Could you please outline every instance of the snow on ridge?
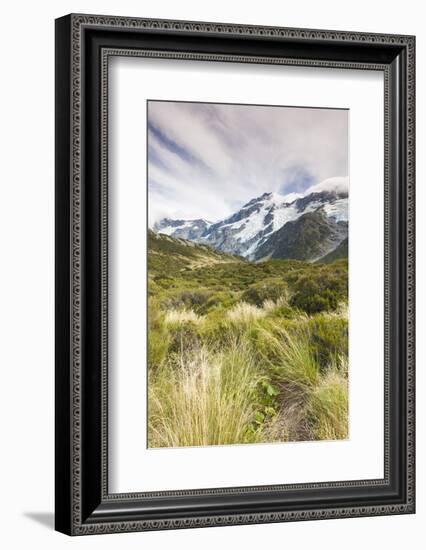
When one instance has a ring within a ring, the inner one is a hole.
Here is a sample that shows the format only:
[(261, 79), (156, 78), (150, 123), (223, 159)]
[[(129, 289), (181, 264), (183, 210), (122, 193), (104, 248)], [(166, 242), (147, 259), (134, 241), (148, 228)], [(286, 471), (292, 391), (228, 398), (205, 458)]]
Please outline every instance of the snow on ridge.
[(291, 204), (288, 207), (279, 209), (274, 212), (273, 227), (273, 233), (282, 227), (286, 224), (286, 223), (295, 219), (300, 215), (296, 209), (295, 205)]
[(326, 204), (323, 207), (326, 212), (328, 217), (334, 217), (338, 221), (348, 221), (348, 199), (339, 199), (332, 203)]
[(284, 196), (284, 202), (290, 204), (299, 198), (303, 197), (304, 195), (300, 193), (294, 192), (292, 193), (290, 193)]
[(184, 220), (175, 220), (167, 218), (163, 218), (159, 223), (165, 222), (167, 224), (165, 226), (158, 229), (155, 231), (165, 235), (172, 236), (175, 231), (179, 230), (190, 229), (190, 228), (197, 229), (200, 227), (200, 223), (204, 222), (207, 230), (213, 223), (201, 218), (200, 219)]
[[(348, 199), (338, 195), (347, 190), (347, 178), (330, 178), (312, 186), (303, 193), (291, 193), (284, 195), (275, 192), (265, 193), (249, 202), (232, 215), (220, 221), (212, 223), (205, 220), (164, 220), (165, 226), (157, 231), (172, 237), (176, 231), (180, 237), (184, 233), (192, 234), (192, 240), (216, 247), (220, 250), (241, 255), (249, 259), (253, 257), (258, 246), (264, 242), (274, 233), (280, 229), (287, 223), (295, 220), (304, 214), (322, 208), (326, 215), (338, 221), (348, 221)], [(335, 192), (337, 196), (331, 196), (319, 197), (315, 195), (324, 191)], [(305, 200), (310, 194), (314, 194), (312, 198)], [(304, 201), (297, 201), (303, 197)], [(230, 221), (234, 217), (235, 221)]]
[(242, 226), (242, 228), (238, 235), (239, 242), (243, 243), (250, 240), (256, 236), (265, 226), (265, 218), (267, 214), (267, 211), (264, 207), (261, 211), (245, 219), (245, 221), (249, 220), (249, 222)]

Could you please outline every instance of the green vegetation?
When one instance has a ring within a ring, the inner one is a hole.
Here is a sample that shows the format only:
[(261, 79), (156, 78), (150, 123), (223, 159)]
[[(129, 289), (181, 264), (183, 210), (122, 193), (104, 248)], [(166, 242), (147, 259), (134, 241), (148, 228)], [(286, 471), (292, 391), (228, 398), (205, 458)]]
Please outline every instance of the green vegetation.
[(150, 447), (169, 447), (261, 442), (342, 439), (348, 436), (348, 375), (347, 260), (341, 260), (328, 264), (313, 264), (295, 260), (275, 260), (259, 263), (249, 263), (240, 258), (218, 253), (207, 247), (161, 235), (150, 234), (148, 238), (149, 253), (148, 362), (149, 413), (148, 436)]

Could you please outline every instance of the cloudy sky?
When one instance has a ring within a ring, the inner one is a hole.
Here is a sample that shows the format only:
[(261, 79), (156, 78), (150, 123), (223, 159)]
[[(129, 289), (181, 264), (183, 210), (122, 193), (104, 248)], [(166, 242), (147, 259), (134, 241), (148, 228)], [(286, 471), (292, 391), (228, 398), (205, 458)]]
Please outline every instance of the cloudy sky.
[(192, 219), (201, 217), (211, 221), (217, 221), (231, 214), (251, 199), (271, 190), (282, 194), (303, 193), (310, 187), (330, 178), (345, 178), (348, 174), (348, 111), (324, 109), (193, 103), (148, 101), (148, 159), (149, 221), (150, 225), (164, 217)]

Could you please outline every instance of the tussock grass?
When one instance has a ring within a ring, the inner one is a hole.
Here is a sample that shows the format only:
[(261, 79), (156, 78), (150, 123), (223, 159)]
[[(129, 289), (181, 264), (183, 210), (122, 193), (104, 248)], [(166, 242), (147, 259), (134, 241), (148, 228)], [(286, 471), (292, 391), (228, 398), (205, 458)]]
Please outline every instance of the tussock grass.
[(311, 336), (309, 332), (309, 328), (305, 326), (292, 335), (284, 329), (270, 330), (260, 329), (260, 340), (257, 338), (256, 344), (264, 361), (269, 367), (272, 382), (280, 388), (279, 411), (265, 428), (262, 436), (265, 441), (333, 440), (348, 438), (348, 367), (347, 356), (342, 355), (331, 361), (326, 369), (321, 369), (310, 345)]
[(280, 385), (285, 386), (293, 391), (307, 391), (317, 384), (319, 373), (319, 367), (311, 352), (309, 342), (309, 334), (306, 329), (301, 328), (296, 335), (292, 335), (285, 329), (277, 326), (274, 331), (264, 329), (260, 327), (257, 342), (259, 346), (259, 352), (262, 358), (269, 366), (275, 378), (279, 381)]
[[(258, 442), (343, 439), (347, 437), (348, 423), (347, 356), (340, 356), (323, 371), (311, 350), (309, 329), (306, 325), (293, 334), (277, 325), (271, 331), (271, 321), (266, 325), (255, 318), (244, 334), (228, 331), (228, 336), (222, 336), (220, 348), (214, 348), (206, 342), (198, 349), (182, 342), (178, 352), (171, 355), (168, 361), (149, 371), (149, 447), (172, 447), (218, 445)], [(250, 330), (254, 330), (256, 337), (251, 334)]]
[(339, 318), (348, 319), (349, 315), (349, 308), (347, 303), (345, 302), (341, 302), (336, 309), (337, 310), (332, 311), (322, 312), (321, 315), (324, 318)]
[(288, 305), (288, 301), (285, 297), (281, 297), (276, 300), (276, 301), (269, 299), (268, 299), (263, 302), (263, 306), (262, 306), (265, 311), (269, 313), (274, 311), (279, 308), (284, 307)]
[(162, 368), (149, 376), (149, 425), (148, 430), (150, 447), (170, 447), (216, 445), (254, 442), (258, 439), (252, 427), (256, 412), (253, 397), (257, 381), (256, 367), (248, 347), (230, 341), (225, 353), (213, 354), (206, 347), (191, 353), (182, 354), (175, 365)]
[(339, 365), (333, 365), (321, 378), (318, 384), (309, 396), (307, 407), (307, 411), (311, 421), (314, 439), (327, 440), (346, 439), (348, 436), (348, 389), (347, 366), (347, 358), (341, 357)]
[(181, 309), (183, 310), (170, 310), (165, 314), (165, 318), (164, 320), (166, 325), (172, 324), (176, 324), (188, 322), (198, 323), (202, 321), (202, 317), (198, 315), (192, 310)]
[(241, 302), (237, 304), (230, 310), (227, 313), (228, 318), (234, 321), (239, 321), (249, 323), (264, 316), (267, 313), (263, 309), (251, 304), (245, 302)]

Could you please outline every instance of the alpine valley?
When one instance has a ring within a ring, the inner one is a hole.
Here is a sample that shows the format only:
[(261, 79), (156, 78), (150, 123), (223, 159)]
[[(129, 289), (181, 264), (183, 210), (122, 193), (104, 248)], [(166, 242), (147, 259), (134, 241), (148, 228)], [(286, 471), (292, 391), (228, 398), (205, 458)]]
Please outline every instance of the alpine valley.
[(347, 257), (348, 221), (348, 190), (339, 186), (318, 184), (303, 195), (292, 194), (284, 196), (274, 192), (266, 193), (249, 201), (236, 212), (222, 220), (213, 223), (204, 219), (176, 219), (164, 218), (154, 224), (153, 228), (154, 232), (207, 245), (220, 252), (242, 257), (250, 261), (265, 261), (269, 259), (290, 259), (325, 263)]
[(348, 194), (341, 177), (340, 182), (326, 181), (312, 187), (302, 195), (281, 195), (269, 192), (251, 200), (230, 216), (215, 222), (202, 219), (162, 219), (149, 231), (147, 240), (148, 260), (148, 448), (187, 447), (252, 443), (345, 440), (348, 435)]

